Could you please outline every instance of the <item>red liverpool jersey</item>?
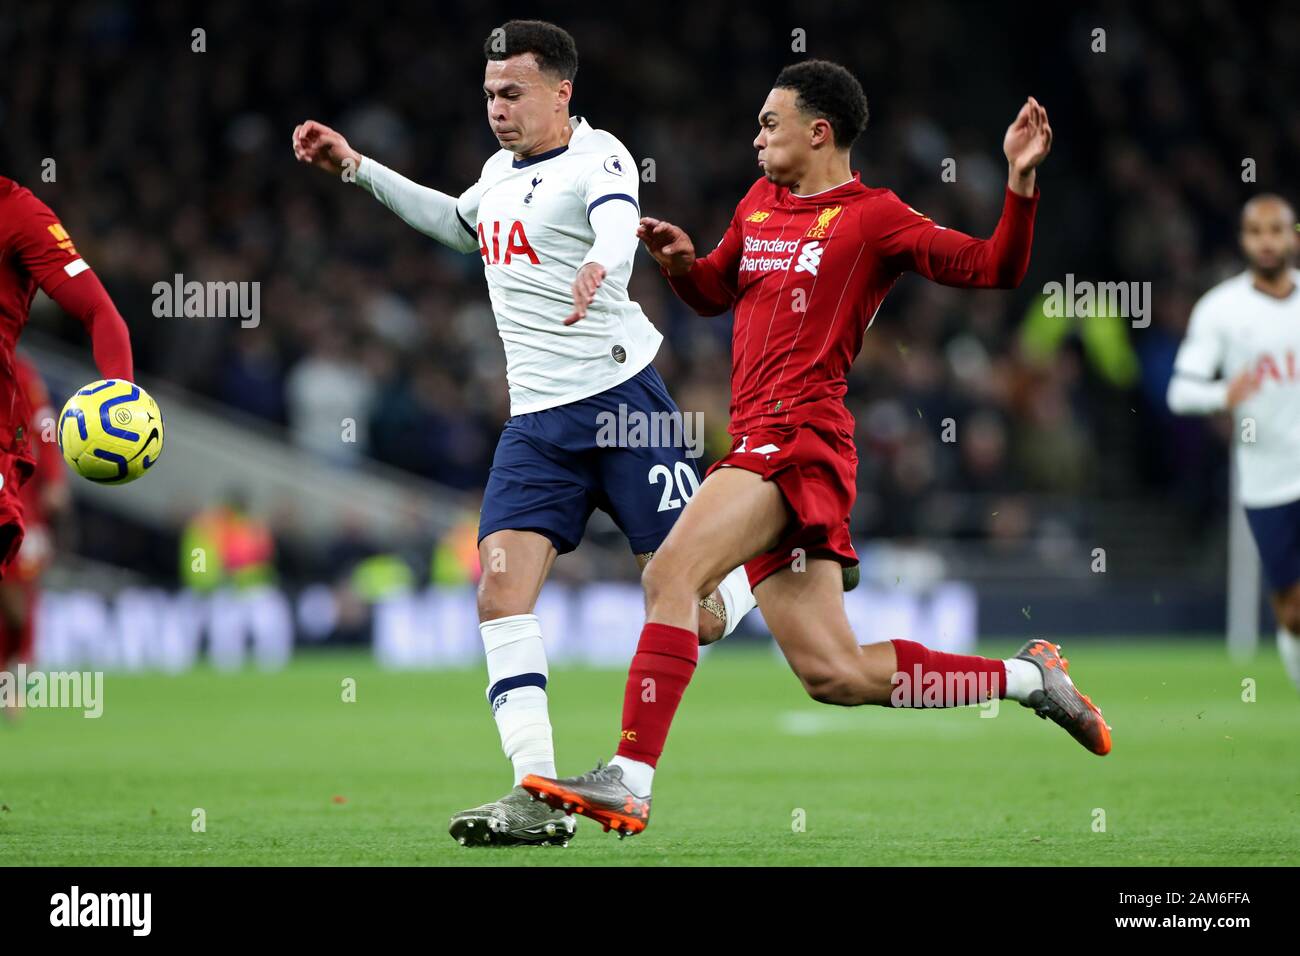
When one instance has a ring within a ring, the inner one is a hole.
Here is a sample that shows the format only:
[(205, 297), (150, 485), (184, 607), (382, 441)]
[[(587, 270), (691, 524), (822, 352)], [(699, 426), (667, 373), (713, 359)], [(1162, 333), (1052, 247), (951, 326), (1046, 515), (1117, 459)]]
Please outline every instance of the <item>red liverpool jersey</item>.
[[(18, 388), (14, 357), (15, 344), (28, 320), (30, 307), (38, 287), (86, 326), (92, 340), (96, 362), (103, 378), (133, 378), (129, 331), (102, 286), (78, 251), (68, 233), (50, 208), (27, 189), (9, 179), (0, 176), (0, 456), (9, 453), (29, 461), (32, 457), (26, 434), (31, 412), (22, 389)], [(85, 272), (86, 276), (70, 284), (66, 283)]]
[(87, 268), (62, 225), (49, 208), (27, 189), (4, 177), (0, 177), (0, 453), (11, 452), (28, 459), (33, 458), (26, 431), (30, 423), (31, 411), (15, 365), (15, 345), (28, 319), (30, 307), (38, 286), (50, 293), (61, 284)]
[(852, 421), (844, 404), (847, 374), (882, 300), (902, 273), (909, 270), (951, 286), (1012, 288), (1022, 280), (1028, 264), (1038, 192), (1026, 199), (1007, 189), (1002, 216), (992, 237), (985, 241), (938, 225), (903, 202), (888, 189), (863, 186), (856, 172), (852, 181), (814, 195), (800, 196), (761, 178), (738, 205), (722, 241), (710, 254), (696, 260), (689, 274), (669, 280), (676, 293), (701, 315), (714, 315), (733, 308), (731, 435), (737, 436), (763, 428), (827, 418), (851, 430)]

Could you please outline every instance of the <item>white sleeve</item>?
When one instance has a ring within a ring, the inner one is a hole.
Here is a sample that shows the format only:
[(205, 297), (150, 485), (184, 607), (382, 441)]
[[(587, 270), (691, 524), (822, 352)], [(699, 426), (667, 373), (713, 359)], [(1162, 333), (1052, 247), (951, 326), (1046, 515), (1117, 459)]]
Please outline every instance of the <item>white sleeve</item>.
[[(449, 195), (415, 183), (368, 157), (364, 157), (357, 170), (356, 182), (373, 196), (415, 229), (457, 251), (467, 253), (479, 249), (477, 236), (473, 228), (461, 212), (461, 206), (470, 204)], [(478, 188), (477, 184), (461, 198), (471, 198), (476, 212), (477, 199), (471, 196)]]
[(1167, 393), (1167, 403), (1175, 414), (1206, 414), (1227, 409), (1228, 381), (1218, 378), (1225, 356), (1225, 345), (1220, 325), (1203, 300), (1193, 309), (1186, 336), (1179, 349), (1174, 364), (1174, 371)]
[(589, 222), (594, 211), (608, 204), (625, 205), (631, 207), (639, 218), (638, 188), (639, 178), (635, 164), (630, 154), (621, 149), (604, 157), (595, 153), (575, 182), (575, 187), (584, 204)]
[(635, 206), (625, 201), (613, 201), (597, 205), (589, 214), (590, 223), (595, 233), (595, 241), (583, 261), (583, 265), (592, 262), (600, 263), (609, 273), (633, 259), (639, 242), (636, 233), (639, 222), (639, 215)]

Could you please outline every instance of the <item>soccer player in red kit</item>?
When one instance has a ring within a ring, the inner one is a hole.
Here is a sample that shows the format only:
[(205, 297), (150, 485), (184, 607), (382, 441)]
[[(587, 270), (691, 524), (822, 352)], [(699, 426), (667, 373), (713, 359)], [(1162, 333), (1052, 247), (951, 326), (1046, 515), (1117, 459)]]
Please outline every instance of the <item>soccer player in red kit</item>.
[(0, 580), (9, 575), (25, 534), (20, 489), (37, 468), (30, 435), (32, 411), (17, 370), (15, 348), (20, 334), (29, 317), (29, 309), (38, 287), (86, 326), (91, 338), (96, 363), (103, 378), (133, 380), (132, 356), (128, 328), (97, 277), (77, 251), (73, 241), (53, 212), (27, 189), (9, 179), (0, 176)]
[(28, 427), (35, 459), (35, 472), (22, 486), (19, 493), (25, 534), (10, 573), (0, 584), (0, 671), (7, 671), (15, 663), (30, 663), (32, 659), (34, 622), (39, 598), (40, 579), (53, 557), (55, 527), (67, 512), (70, 502), (67, 479), (56, 440), (45, 441), (46, 425), (55, 419), (48, 392), (36, 368), (20, 355), (16, 362), (18, 383), (32, 412)]
[(733, 310), (731, 451), (713, 467), (643, 575), (648, 614), (626, 686), (620, 744), (611, 764), (575, 778), (526, 777), (521, 785), (552, 806), (584, 814), (625, 835), (643, 830), (649, 818), (651, 782), (672, 718), (698, 661), (695, 619), (698, 596), (743, 562), (765, 620), (805, 690), (819, 702), (842, 705), (959, 706), (1007, 696), (1056, 721), (1093, 753), (1107, 754), (1111, 737), (1099, 710), (1075, 688), (1055, 645), (1035, 639), (1008, 661), (941, 653), (904, 639), (859, 646), (843, 608), (841, 568), (858, 563), (848, 533), (855, 494), (854, 420), (844, 405), (847, 373), (886, 294), (905, 270), (953, 287), (1016, 288), (1027, 270), (1038, 195), (1035, 170), (1050, 151), (1051, 131), (1045, 109), (1030, 97), (1004, 136), (1009, 175), (1002, 216), (991, 238), (982, 240), (936, 225), (886, 189), (867, 187), (850, 168), (850, 146), (867, 124), (867, 101), (857, 80), (839, 65), (814, 59), (783, 69), (759, 113), (758, 163), (764, 174), (741, 201), (719, 246), (701, 259), (680, 227), (644, 217), (638, 233), (679, 297), (703, 316)]

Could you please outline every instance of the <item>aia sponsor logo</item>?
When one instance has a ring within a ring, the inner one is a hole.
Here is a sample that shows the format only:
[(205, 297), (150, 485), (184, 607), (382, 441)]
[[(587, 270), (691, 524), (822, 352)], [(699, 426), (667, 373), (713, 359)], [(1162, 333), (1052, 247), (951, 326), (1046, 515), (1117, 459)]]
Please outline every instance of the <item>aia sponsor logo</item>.
[(1297, 368), (1295, 352), (1288, 350), (1282, 355), (1277, 358), (1268, 353), (1261, 354), (1255, 361), (1250, 370), (1257, 385), (1262, 385), (1265, 381), (1286, 382), (1295, 382), (1297, 378)]
[(499, 220), (489, 224), (491, 229), (490, 244), (484, 222), (479, 222), (477, 230), (480, 243), (480, 253), (486, 265), (509, 265), (515, 257), (525, 257), (534, 265), (541, 264), (526, 235), (522, 221), (514, 221), (507, 227), (504, 245), (502, 241), (502, 224)]

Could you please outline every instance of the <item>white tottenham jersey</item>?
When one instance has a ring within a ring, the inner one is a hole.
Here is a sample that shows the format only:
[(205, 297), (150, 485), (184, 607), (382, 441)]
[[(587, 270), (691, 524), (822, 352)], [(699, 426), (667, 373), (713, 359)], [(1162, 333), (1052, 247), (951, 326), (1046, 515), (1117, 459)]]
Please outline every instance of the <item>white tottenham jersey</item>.
[(570, 327), (563, 324), (573, 309), (572, 283), (596, 237), (588, 219), (593, 208), (605, 202), (628, 202), (637, 208), (639, 176), (634, 160), (618, 139), (574, 116), (569, 144), (522, 161), (503, 148), (485, 163), (479, 181), (457, 199), (457, 213), (477, 234), (492, 306), (505, 349), (512, 414), (523, 414), (577, 401), (608, 389), (634, 376), (652, 361), (663, 338), (627, 291), (633, 260), (609, 270), (584, 318)]
[(1251, 370), (1259, 383), (1259, 391), (1237, 406), (1236, 451), (1242, 502), (1249, 507), (1270, 507), (1300, 499), (1300, 270), (1291, 271), (1297, 286), (1285, 300), (1255, 290), (1249, 270), (1210, 289), (1193, 308), (1186, 337), (1175, 360), (1175, 375), (1210, 381), (1219, 373), (1228, 381), (1244, 370)]

